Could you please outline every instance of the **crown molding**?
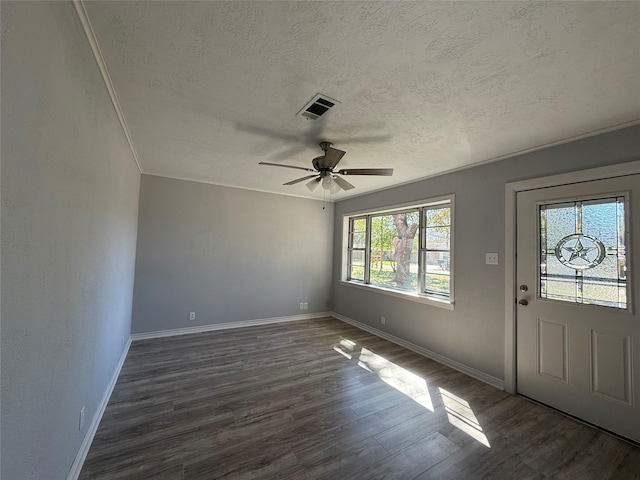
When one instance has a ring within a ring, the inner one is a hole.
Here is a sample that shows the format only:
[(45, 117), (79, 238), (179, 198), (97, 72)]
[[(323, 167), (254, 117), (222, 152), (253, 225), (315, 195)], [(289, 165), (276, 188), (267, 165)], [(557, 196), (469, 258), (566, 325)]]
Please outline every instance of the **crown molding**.
[(144, 173), (128, 127), (121, 107), (118, 99), (105, 62), (102, 54), (94, 31), (82, 0), (73, 0), (73, 4), (78, 15), (92, 51), (110, 97), (113, 106), (131, 151), (140, 173)]
[(470, 164), (446, 170), (396, 184), (389, 186), (351, 195), (345, 198), (335, 199), (336, 203), (341, 202), (391, 189), (408, 185), (474, 168), (520, 156), (562, 145), (597, 136), (640, 125), (640, 118), (630, 121), (605, 127), (580, 134), (578, 134), (536, 146), (516, 151), (502, 155), (474, 162)]

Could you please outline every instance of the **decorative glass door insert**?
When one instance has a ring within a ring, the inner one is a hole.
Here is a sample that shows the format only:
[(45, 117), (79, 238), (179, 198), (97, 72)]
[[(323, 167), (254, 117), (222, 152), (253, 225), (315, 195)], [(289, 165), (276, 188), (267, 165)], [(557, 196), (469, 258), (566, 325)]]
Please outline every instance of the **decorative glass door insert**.
[(628, 309), (627, 280), (627, 265), (625, 231), (626, 217), (624, 196), (539, 205), (540, 258), (539, 279), (540, 298), (624, 309)]

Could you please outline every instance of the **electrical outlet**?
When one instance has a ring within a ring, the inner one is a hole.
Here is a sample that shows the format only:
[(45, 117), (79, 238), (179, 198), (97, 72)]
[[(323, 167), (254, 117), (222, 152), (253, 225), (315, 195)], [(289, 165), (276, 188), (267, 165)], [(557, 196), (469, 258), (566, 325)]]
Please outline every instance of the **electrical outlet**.
[(80, 432), (83, 428), (85, 416), (85, 406), (83, 406), (80, 411), (79, 415), (79, 419), (78, 428)]
[(385, 325), (386, 324), (386, 320), (385, 316), (381, 316), (380, 319), (382, 325)]
[(299, 306), (300, 310), (304, 310), (304, 302), (300, 302)]
[(189, 320), (195, 320), (196, 318), (196, 313), (194, 312), (190, 312), (189, 315)]
[(486, 253), (485, 256), (485, 264), (490, 265), (498, 265), (499, 263), (499, 254), (497, 253)]
[(304, 304), (302, 305), (304, 305), (303, 309), (306, 310), (308, 310), (308, 302), (304, 302)]
[(329, 300), (328, 299), (325, 303), (325, 305), (327, 308), (331, 307), (331, 301)]

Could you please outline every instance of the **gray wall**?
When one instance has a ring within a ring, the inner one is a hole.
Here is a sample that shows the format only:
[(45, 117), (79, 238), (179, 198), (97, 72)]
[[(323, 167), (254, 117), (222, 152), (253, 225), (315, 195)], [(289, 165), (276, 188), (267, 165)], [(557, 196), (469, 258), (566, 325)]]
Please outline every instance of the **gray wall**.
[[(2, 144), (1, 331), (2, 399), (1, 404), (2, 480), (65, 479), (121, 356), (130, 331), (139, 184), (140, 177), (77, 16), (71, 2), (2, 2)], [(86, 406), (84, 429), (78, 431), (79, 410)]]
[[(335, 214), (333, 303), (335, 312), (384, 331), (500, 379), (504, 379), (504, 318), (505, 184), (509, 182), (603, 165), (640, 159), (640, 127), (637, 126), (532, 153), (515, 158), (433, 178), (396, 188), (339, 202)], [(340, 256), (342, 237), (342, 215), (349, 212), (380, 207), (428, 198), (455, 193), (455, 310), (451, 311), (338, 284), (340, 273)], [(499, 252), (500, 266), (485, 265), (485, 252)], [(380, 315), (386, 316), (386, 326), (380, 324)]]
[[(330, 293), (333, 233), (333, 204), (323, 211), (321, 202), (317, 201), (147, 175), (142, 175), (132, 332), (137, 333), (326, 311)], [(299, 311), (299, 302), (308, 302), (309, 310)], [(196, 321), (189, 321), (189, 311), (196, 311)]]

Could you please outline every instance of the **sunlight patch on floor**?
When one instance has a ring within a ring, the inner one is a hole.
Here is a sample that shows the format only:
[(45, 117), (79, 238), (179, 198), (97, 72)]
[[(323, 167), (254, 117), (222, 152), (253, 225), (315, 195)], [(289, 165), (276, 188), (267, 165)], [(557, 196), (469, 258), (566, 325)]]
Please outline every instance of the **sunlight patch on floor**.
[(490, 448), (490, 444), (468, 402), (443, 388), (439, 388), (440, 393), (443, 401), (449, 422), (454, 426), (484, 445)]
[(352, 359), (352, 355), (344, 351), (341, 347), (334, 345), (333, 348), (334, 350), (344, 356), (348, 359)]
[(340, 343), (340, 345), (347, 349), (352, 350), (355, 348), (356, 344), (356, 343), (351, 340), (343, 338), (342, 337), (339, 343)]
[[(394, 363), (364, 347), (359, 351), (358, 366), (370, 372), (377, 374), (379, 378), (387, 384), (410, 398), (430, 411), (435, 412), (433, 402), (425, 379)], [(468, 402), (462, 398), (443, 388), (438, 388), (449, 423), (485, 446), (491, 448), (490, 444)], [(358, 355), (355, 342), (341, 337), (339, 342), (333, 345), (333, 350), (350, 360)]]
[(352, 359), (352, 353), (356, 345), (356, 343), (351, 340), (341, 337), (339, 343), (333, 345), (333, 349), (337, 352), (344, 356), (348, 359)]
[(381, 380), (407, 396), (432, 412), (434, 412), (434, 408), (426, 381), (417, 375), (399, 366), (379, 355), (365, 348), (362, 348), (360, 354), (358, 365), (367, 370), (376, 373)]

